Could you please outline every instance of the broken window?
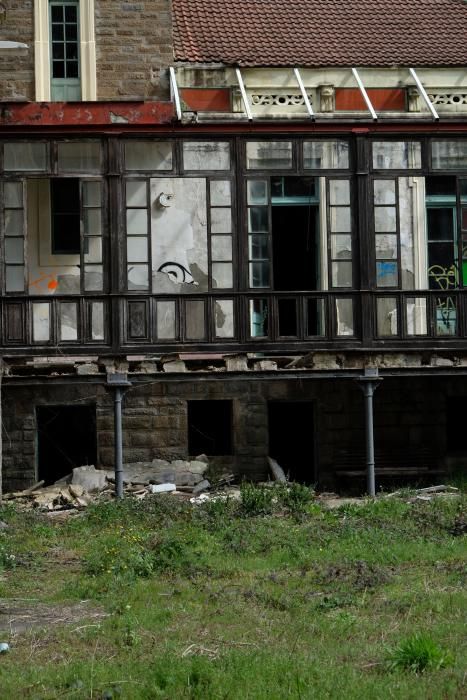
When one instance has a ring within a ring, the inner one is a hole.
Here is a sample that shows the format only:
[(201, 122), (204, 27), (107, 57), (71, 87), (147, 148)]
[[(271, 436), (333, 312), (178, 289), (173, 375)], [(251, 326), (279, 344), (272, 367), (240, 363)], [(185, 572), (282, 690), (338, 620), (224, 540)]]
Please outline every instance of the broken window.
[(66, 254), (79, 254), (80, 250), (80, 185), (79, 180), (71, 178), (54, 178), (50, 182), (51, 222), (51, 255)]
[(421, 168), (421, 143), (414, 141), (376, 141), (372, 143), (373, 168), (377, 170), (392, 170), (417, 169)]
[(188, 418), (188, 453), (192, 456), (203, 454), (211, 456), (232, 454), (232, 402), (227, 400), (195, 400), (187, 402)]
[(149, 265), (149, 247), (150, 243), (149, 234), (149, 182), (145, 179), (138, 180), (127, 180), (125, 184), (126, 211), (127, 281), (128, 290), (148, 290), (150, 286)]
[(5, 237), (4, 241), (5, 249), (5, 291), (10, 293), (19, 292), (24, 292), (25, 286), (25, 260), (24, 256), (25, 242), (25, 224), (23, 183), (19, 181), (4, 182), (4, 217)]
[(231, 165), (230, 158), (230, 142), (203, 141), (183, 141), (183, 167), (185, 171), (211, 171), (230, 170)]
[(463, 169), (467, 168), (467, 140), (445, 141), (432, 141), (431, 145), (432, 159), (432, 169), (437, 170)]
[(172, 170), (173, 166), (173, 160), (172, 143), (167, 141), (161, 141), (153, 140), (149, 141), (135, 140), (126, 140), (124, 143), (124, 152), (125, 170), (142, 172), (147, 171), (168, 170)]
[(246, 159), (247, 169), (267, 170), (272, 169), (278, 170), (285, 169), (291, 169), (293, 158), (292, 142), (288, 141), (249, 141), (246, 145)]
[(338, 169), (349, 169), (349, 143), (345, 141), (305, 141), (303, 144), (303, 161), (305, 170)]
[(227, 180), (210, 180), (210, 241), (211, 263), (211, 289), (229, 289), (233, 287), (233, 219), (231, 207), (232, 200), (231, 187), (231, 182)]
[(10, 141), (4, 144), (4, 170), (8, 172), (14, 171), (23, 172), (40, 172), (48, 170), (48, 144), (41, 142), (28, 142)]

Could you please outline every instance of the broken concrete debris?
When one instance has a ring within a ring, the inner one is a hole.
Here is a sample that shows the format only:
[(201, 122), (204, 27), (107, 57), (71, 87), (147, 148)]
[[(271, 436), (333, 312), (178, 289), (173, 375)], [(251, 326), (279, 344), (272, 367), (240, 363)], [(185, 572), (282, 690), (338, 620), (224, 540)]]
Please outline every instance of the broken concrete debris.
[[(44, 486), (43, 480), (22, 491), (10, 493), (3, 495), (4, 500), (14, 500), (23, 507), (51, 511), (84, 508), (94, 501), (113, 497), (115, 477), (114, 471), (98, 470), (92, 464), (73, 468), (73, 472), (52, 485)], [(210, 487), (210, 483), (204, 476), (209, 467), (209, 460), (204, 454), (193, 460), (175, 460), (171, 462), (161, 459), (155, 459), (151, 462), (141, 462), (124, 464), (123, 481), (126, 493), (141, 499), (149, 494), (168, 493), (176, 493), (189, 496), (203, 492)], [(234, 477), (229, 475), (225, 478), (229, 481)]]

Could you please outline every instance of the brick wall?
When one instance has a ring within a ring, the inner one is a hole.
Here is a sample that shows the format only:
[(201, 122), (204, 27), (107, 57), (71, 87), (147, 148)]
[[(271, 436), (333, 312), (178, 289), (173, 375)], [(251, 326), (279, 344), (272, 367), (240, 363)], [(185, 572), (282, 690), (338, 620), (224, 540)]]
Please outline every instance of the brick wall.
[(5, 51), (0, 54), (0, 101), (34, 100), (34, 33), (33, 10), (33, 0), (10, 0), (2, 3), (6, 9), (5, 20), (0, 26), (0, 40), (17, 41), (28, 44), (29, 48), (28, 52)]
[(171, 6), (170, 0), (146, 0), (138, 2), (126, 2), (122, 0), (96, 0), (95, 21), (97, 64), (97, 81), (98, 99), (140, 98), (149, 99), (169, 99), (169, 89), (167, 69), (173, 62)]
[[(168, 67), (173, 61), (171, 5), (170, 0), (145, 0), (141, 2), (126, 2), (122, 0), (95, 0), (95, 30), (97, 69), (97, 100), (124, 99), (169, 100)], [(0, 56), (0, 101), (26, 100), (35, 101), (34, 60), (34, 0), (10, 0), (4, 3), (6, 10), (5, 21), (0, 26), (0, 39), (25, 43), (30, 47), (27, 52), (3, 52)]]

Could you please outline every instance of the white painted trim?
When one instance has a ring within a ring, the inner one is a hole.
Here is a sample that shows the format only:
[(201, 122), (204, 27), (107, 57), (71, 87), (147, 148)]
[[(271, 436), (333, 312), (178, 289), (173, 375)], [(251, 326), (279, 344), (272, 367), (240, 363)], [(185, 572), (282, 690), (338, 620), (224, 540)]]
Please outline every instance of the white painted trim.
[(51, 94), (50, 75), (49, 22), (49, 4), (48, 0), (34, 0), (35, 51), (35, 93), (36, 101), (50, 101)]
[(364, 99), (368, 109), (374, 121), (377, 121), (378, 117), (370, 100), (366, 90), (362, 82), (358, 72), (356, 68), (352, 68), (352, 73), (357, 83), (361, 93)]
[(328, 242), (327, 219), (326, 183), (326, 177), (322, 176), (319, 179), (319, 224), (320, 236), (319, 240), (320, 256), (320, 291), (325, 291), (329, 289), (328, 278)]
[[(80, 0), (79, 4), (80, 16), (80, 61), (81, 93), (83, 101), (97, 101), (96, 54), (94, 18), (94, 0)], [(35, 79), (36, 101), (50, 101), (51, 97), (50, 51), (49, 30), (49, 0), (34, 0), (35, 52)]]
[(427, 237), (426, 218), (425, 178), (419, 176), (411, 178), (411, 183), (413, 187), (413, 201), (414, 241), (414, 254), (415, 290), (425, 290), (429, 288), (428, 279)]

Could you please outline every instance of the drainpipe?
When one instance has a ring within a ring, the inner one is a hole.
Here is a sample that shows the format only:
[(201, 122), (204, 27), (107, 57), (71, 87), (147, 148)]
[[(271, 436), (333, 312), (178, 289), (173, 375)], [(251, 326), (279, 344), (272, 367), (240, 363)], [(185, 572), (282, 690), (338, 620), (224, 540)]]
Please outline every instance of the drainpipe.
[(107, 386), (114, 389), (114, 461), (115, 483), (115, 493), (117, 499), (123, 499), (123, 460), (122, 401), (124, 393), (124, 388), (130, 387), (131, 385), (127, 378), (127, 374), (115, 372), (107, 374)]
[(376, 493), (375, 480), (374, 432), (373, 409), (373, 396), (376, 389), (382, 380), (378, 375), (378, 369), (369, 368), (365, 368), (364, 375), (359, 377), (356, 381), (359, 386), (363, 391), (365, 404), (365, 432), (366, 454), (367, 494), (371, 497), (375, 497)]

